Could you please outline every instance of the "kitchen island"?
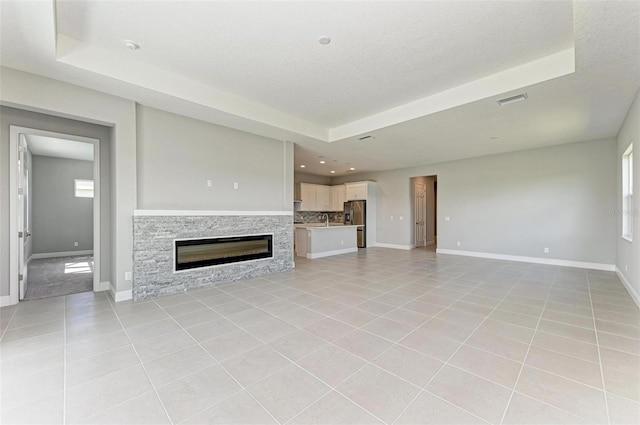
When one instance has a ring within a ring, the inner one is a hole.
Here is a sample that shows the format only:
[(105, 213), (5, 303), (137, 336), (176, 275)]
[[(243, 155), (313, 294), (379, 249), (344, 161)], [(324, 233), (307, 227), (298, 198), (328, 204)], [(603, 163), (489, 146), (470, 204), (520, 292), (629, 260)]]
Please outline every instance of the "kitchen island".
[(332, 224), (328, 225), (323, 224), (295, 224), (295, 239), (296, 255), (312, 259), (354, 252), (358, 252), (356, 229), (361, 226), (352, 225)]

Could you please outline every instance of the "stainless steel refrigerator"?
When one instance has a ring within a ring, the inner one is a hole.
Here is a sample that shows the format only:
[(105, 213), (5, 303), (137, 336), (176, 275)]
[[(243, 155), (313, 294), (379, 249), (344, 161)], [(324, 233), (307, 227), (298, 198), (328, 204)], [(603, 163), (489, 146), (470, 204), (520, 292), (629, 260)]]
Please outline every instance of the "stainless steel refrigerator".
[(366, 248), (366, 201), (349, 201), (344, 203), (344, 221), (345, 225), (361, 225), (357, 229), (357, 246), (360, 248)]

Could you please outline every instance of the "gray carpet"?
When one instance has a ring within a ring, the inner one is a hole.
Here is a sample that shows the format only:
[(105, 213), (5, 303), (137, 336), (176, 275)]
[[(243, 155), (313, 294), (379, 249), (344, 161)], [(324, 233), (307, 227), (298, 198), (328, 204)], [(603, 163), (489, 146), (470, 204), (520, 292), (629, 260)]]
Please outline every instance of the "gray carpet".
[(28, 300), (53, 297), (89, 291), (93, 291), (93, 256), (89, 255), (83, 256), (74, 256), (39, 259), (35, 259), (30, 262), (28, 267), (27, 282), (27, 291), (24, 298)]

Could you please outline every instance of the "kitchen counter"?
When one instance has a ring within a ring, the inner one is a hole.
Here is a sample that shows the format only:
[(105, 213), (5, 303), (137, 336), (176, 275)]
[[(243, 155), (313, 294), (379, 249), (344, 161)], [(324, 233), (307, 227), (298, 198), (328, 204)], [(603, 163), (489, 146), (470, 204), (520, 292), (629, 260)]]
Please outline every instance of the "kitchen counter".
[(340, 228), (347, 228), (352, 227), (356, 228), (359, 227), (363, 227), (363, 225), (345, 225), (341, 223), (330, 223), (328, 227), (323, 223), (306, 223), (304, 224), (296, 224), (294, 225), (296, 229), (300, 228), (307, 229), (315, 229)]
[(327, 227), (324, 223), (295, 224), (295, 239), (296, 255), (312, 259), (354, 252), (358, 252), (356, 228), (363, 226), (353, 225), (331, 224)]

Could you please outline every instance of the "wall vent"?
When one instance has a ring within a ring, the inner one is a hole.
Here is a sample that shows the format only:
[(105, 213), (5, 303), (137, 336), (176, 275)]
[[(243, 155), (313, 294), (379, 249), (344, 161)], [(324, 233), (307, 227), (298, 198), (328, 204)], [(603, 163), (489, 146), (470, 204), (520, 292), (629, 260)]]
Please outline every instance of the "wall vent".
[(527, 93), (523, 93), (517, 95), (497, 100), (497, 103), (501, 106), (502, 106), (522, 101), (526, 100), (528, 97)]

